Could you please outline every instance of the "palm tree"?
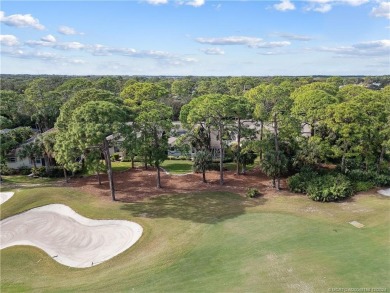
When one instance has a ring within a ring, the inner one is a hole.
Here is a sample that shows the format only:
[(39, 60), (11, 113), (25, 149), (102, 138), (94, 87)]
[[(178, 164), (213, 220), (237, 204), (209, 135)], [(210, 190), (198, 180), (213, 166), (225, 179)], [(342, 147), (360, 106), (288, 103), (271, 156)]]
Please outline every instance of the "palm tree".
[(47, 132), (49, 133), (44, 133), (37, 136), (36, 143), (39, 148), (45, 159), (46, 172), (48, 172), (51, 165), (53, 165), (52, 161), (54, 152), (55, 138), (56, 133), (54, 132)]
[(194, 167), (195, 171), (200, 171), (202, 172), (203, 182), (206, 183), (207, 183), (205, 175), (206, 170), (210, 167), (212, 160), (211, 154), (207, 151), (197, 151), (194, 158)]
[(40, 149), (37, 143), (33, 142), (29, 143), (27, 143), (22, 145), (17, 154), (19, 158), (23, 159), (25, 158), (29, 158), (33, 163), (35, 169), (36, 167), (36, 157), (40, 155), (41, 153)]

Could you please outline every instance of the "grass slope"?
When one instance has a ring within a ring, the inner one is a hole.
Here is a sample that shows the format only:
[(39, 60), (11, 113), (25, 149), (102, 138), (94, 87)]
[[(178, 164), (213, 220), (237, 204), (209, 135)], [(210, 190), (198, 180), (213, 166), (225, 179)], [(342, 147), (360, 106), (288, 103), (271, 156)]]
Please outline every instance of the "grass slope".
[[(18, 190), (13, 198), (1, 206), (1, 219), (31, 208), (51, 203), (65, 203), (84, 216), (99, 219), (126, 219), (136, 221), (144, 227), (144, 233), (139, 242), (127, 251), (100, 265), (87, 269), (68, 268), (55, 262), (42, 251), (32, 247), (23, 246), (8, 248), (1, 251), (1, 292), (42, 291), (78, 292), (82, 291), (111, 292), (299, 292), (328, 292), (328, 288), (339, 287), (390, 287), (388, 272), (390, 268), (388, 241), (390, 235), (389, 212), (390, 202), (388, 198), (372, 195), (355, 197), (351, 202), (337, 203), (318, 203), (299, 196), (280, 196), (251, 200), (227, 193), (203, 193), (158, 197), (141, 202), (126, 204), (113, 202), (81, 193), (73, 189), (44, 187)], [(358, 229), (347, 223), (353, 219), (365, 224), (364, 228)]]

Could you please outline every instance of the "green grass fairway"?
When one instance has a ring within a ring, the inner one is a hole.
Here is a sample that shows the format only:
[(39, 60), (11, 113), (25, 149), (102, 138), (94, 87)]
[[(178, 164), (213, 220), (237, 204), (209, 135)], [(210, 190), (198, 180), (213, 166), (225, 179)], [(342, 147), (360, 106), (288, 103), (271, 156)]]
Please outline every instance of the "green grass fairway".
[(58, 178), (52, 178), (40, 177), (36, 178), (25, 175), (16, 175), (8, 176), (2, 175), (2, 177), (3, 183), (10, 184), (38, 184), (49, 183), (58, 180)]
[[(121, 219), (132, 220), (144, 226), (144, 235), (132, 248), (104, 263), (88, 269), (75, 269), (60, 265), (39, 249), (27, 246), (11, 247), (1, 251), (1, 292), (164, 292), (329, 292), (328, 288), (386, 288), (390, 290), (390, 262), (389, 247), (390, 231), (389, 198), (373, 195), (355, 196), (350, 202), (336, 203), (320, 203), (312, 201), (303, 196), (279, 195), (266, 198), (246, 199), (234, 194), (224, 193), (200, 193), (158, 197), (140, 202), (128, 204), (106, 200), (70, 189), (51, 187), (40, 187), (18, 190), (12, 198), (1, 206), (1, 219), (31, 208), (51, 203), (65, 203), (84, 216), (97, 219)], [(364, 228), (359, 229), (347, 223), (354, 220), (364, 224)]]
[(193, 162), (188, 160), (165, 160), (161, 166), (163, 168), (168, 172), (172, 174), (181, 174), (190, 173), (194, 170), (192, 170)]

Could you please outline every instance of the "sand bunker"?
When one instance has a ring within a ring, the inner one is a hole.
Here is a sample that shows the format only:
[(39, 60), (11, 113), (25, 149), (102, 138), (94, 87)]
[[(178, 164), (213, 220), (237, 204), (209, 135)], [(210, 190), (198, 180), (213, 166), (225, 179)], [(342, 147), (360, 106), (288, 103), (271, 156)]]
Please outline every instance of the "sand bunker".
[(4, 219), (0, 223), (1, 238), (0, 249), (16, 245), (31, 245), (40, 248), (50, 255), (53, 259), (64, 265), (81, 268), (90, 267), (105, 261), (124, 251), (130, 247), (141, 237), (143, 230), (141, 226), (133, 222), (121, 220), (94, 220), (86, 218), (78, 214), (67, 206), (59, 204), (52, 204), (30, 210), (21, 214)]
[(14, 194), (14, 192), (0, 192), (0, 204), (2, 204), (11, 198)]
[(390, 196), (390, 188), (387, 189), (379, 190), (378, 189), (378, 193), (382, 195), (389, 196)]

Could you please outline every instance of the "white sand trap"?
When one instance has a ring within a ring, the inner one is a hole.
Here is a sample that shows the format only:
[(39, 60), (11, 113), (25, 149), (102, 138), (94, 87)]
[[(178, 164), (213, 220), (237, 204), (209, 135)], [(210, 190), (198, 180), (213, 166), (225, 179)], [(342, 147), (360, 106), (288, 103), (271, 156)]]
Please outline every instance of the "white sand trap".
[(380, 190), (378, 190), (378, 193), (385, 196), (390, 196), (390, 188), (386, 189)]
[(349, 222), (350, 224), (358, 228), (363, 228), (364, 226), (364, 225), (356, 221), (353, 221)]
[(68, 266), (81, 268), (90, 267), (105, 261), (124, 251), (130, 247), (141, 237), (143, 230), (139, 224), (133, 222), (121, 220), (94, 220), (86, 218), (78, 214), (67, 206), (59, 204), (52, 204), (30, 210), (21, 214), (4, 219), (0, 223), (1, 238), (0, 249), (16, 245), (30, 245), (38, 247), (48, 253), (52, 258), (60, 263)]
[(2, 204), (11, 198), (14, 194), (14, 192), (0, 192), (0, 204)]

